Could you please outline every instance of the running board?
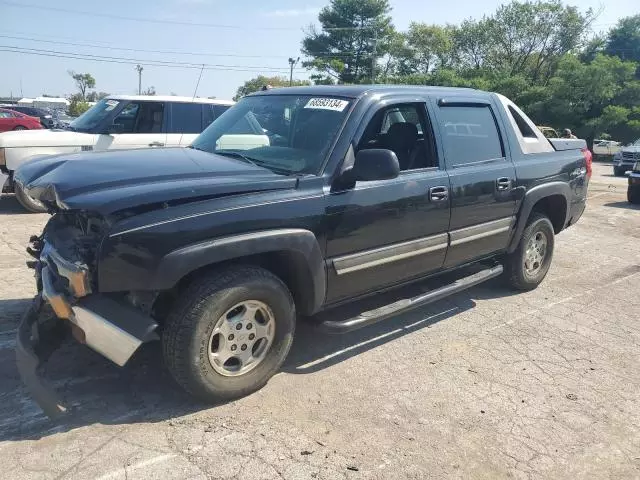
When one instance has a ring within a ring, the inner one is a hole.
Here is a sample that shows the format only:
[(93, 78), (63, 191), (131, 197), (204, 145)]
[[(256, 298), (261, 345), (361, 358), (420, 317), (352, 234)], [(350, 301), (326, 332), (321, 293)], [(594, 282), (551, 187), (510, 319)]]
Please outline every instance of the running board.
[(324, 321), (319, 324), (320, 329), (329, 333), (339, 334), (349, 332), (373, 324), (409, 310), (435, 302), (449, 296), (460, 292), (493, 278), (497, 277), (503, 273), (503, 265), (498, 265), (491, 268), (483, 270), (455, 281), (449, 284), (423, 294), (410, 298), (403, 299), (373, 310), (363, 312), (354, 317), (342, 321), (328, 320)]

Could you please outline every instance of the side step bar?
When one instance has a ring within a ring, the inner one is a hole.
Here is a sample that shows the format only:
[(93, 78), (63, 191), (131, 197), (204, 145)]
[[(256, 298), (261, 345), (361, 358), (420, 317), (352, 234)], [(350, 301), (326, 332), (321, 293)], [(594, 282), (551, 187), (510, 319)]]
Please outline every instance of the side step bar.
[(438, 301), (446, 297), (460, 292), (493, 278), (497, 277), (503, 273), (503, 265), (498, 265), (491, 268), (483, 270), (463, 278), (459, 279), (452, 283), (420, 295), (410, 298), (403, 299), (376, 309), (363, 312), (354, 317), (342, 321), (328, 320), (321, 322), (319, 328), (324, 331), (337, 334), (346, 333), (378, 322), (389, 318), (403, 312)]

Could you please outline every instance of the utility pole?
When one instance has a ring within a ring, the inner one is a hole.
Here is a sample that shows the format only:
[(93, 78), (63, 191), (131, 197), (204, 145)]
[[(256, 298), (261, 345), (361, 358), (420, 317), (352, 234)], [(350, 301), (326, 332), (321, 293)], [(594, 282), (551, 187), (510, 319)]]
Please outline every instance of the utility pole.
[(138, 95), (141, 95), (142, 91), (141, 86), (141, 79), (143, 68), (142, 66), (138, 64), (135, 68), (137, 70), (139, 79), (138, 91)]
[(291, 57), (288, 60), (290, 67), (290, 74), (289, 85), (291, 88), (293, 81), (293, 70), (295, 66), (296, 66), (300, 59), (299, 56), (295, 59)]

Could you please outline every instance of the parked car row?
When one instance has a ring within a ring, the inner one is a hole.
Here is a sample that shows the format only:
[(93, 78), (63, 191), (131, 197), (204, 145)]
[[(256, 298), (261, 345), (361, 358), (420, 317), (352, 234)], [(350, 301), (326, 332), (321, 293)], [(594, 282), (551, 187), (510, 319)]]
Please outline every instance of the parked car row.
[(2, 190), (3, 193), (14, 193), (22, 206), (32, 212), (45, 212), (45, 206), (22, 191), (21, 187), (13, 182), (13, 174), (20, 165), (34, 158), (56, 154), (119, 149), (168, 147), (187, 146), (210, 124), (232, 105), (233, 101), (170, 96), (122, 96), (114, 95), (103, 99), (63, 129), (22, 132), (8, 132), (0, 135), (0, 170), (9, 176)]

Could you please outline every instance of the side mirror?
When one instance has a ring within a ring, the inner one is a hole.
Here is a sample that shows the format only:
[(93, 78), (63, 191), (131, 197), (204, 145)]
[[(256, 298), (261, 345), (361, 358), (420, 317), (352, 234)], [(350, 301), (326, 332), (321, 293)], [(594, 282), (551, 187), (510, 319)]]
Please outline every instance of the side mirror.
[(106, 134), (115, 134), (122, 133), (124, 130), (124, 125), (120, 124), (110, 124), (106, 129)]
[(395, 152), (387, 149), (366, 149), (359, 151), (356, 155), (352, 169), (350, 171), (351, 178), (356, 181), (370, 181), (392, 179), (398, 177), (400, 170), (399, 163)]

